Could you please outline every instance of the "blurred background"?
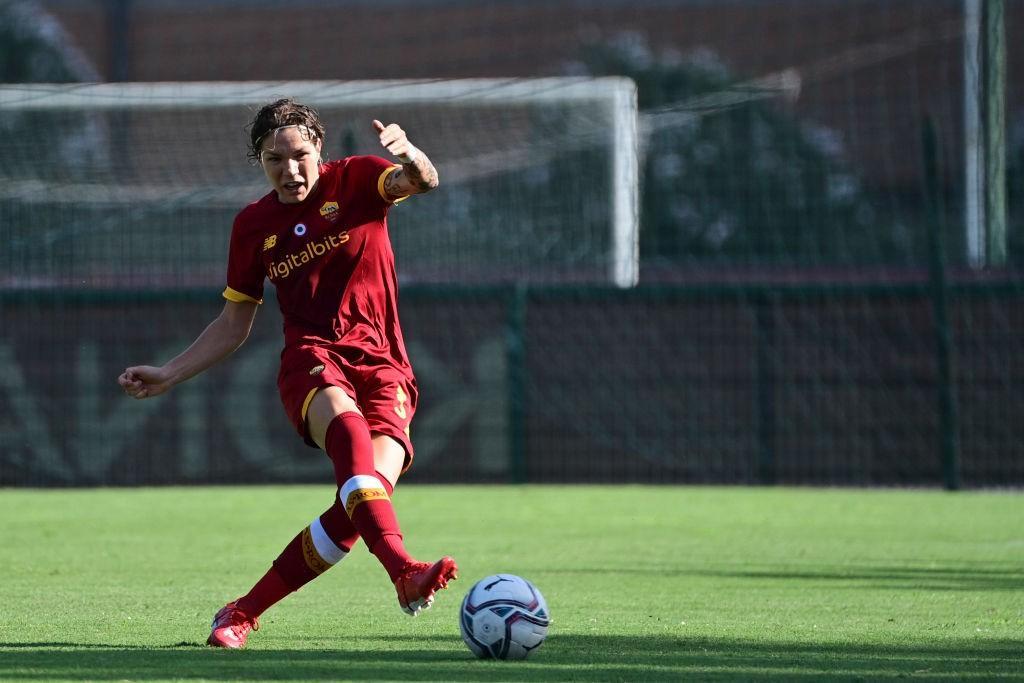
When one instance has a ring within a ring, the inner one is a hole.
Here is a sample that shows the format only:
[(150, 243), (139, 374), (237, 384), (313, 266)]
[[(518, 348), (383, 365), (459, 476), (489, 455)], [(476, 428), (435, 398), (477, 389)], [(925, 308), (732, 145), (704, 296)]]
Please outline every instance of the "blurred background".
[(369, 120), (397, 120), (439, 166), (442, 188), (394, 208), (390, 220), (401, 282), (401, 316), (422, 396), (412, 435), (418, 453), (409, 482), (613, 482), (991, 487), (1024, 485), (1024, 49), (1024, 3), (1017, 0), (418, 0), (337, 1), (0, 0), (0, 486), (328, 481), (330, 464), (295, 436), (280, 407), (275, 386), (281, 319), (270, 297), (248, 342), (228, 361), (161, 398), (137, 403), (122, 396), (115, 379), (126, 365), (164, 362), (185, 347), (220, 310), (230, 224), (237, 210), (267, 191), (261, 171), (247, 162), (245, 125), (261, 103), (294, 93), (319, 109), (326, 123), (330, 158), (378, 152)]

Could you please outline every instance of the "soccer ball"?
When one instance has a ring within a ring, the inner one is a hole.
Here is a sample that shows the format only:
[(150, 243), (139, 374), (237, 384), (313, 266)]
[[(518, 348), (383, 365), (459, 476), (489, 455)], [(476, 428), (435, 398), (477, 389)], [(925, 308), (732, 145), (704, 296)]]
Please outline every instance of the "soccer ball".
[(545, 641), (550, 620), (547, 605), (541, 593), (526, 579), (512, 574), (500, 574), (487, 577), (477, 582), (466, 594), (460, 609), (460, 627), (463, 639), (470, 650), (480, 658), (513, 659), (525, 659)]

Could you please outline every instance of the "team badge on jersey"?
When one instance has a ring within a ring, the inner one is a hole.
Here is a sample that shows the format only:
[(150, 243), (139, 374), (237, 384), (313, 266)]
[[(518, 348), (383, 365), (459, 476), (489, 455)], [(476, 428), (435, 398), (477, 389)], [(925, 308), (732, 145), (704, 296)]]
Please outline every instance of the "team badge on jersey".
[(303, 223), (299, 223), (294, 226), (293, 231), (296, 236), (302, 236), (306, 234), (307, 230), (307, 226)]
[(335, 222), (338, 218), (339, 214), (339, 204), (334, 201), (328, 201), (323, 204), (319, 211), (321, 216), (331, 222)]

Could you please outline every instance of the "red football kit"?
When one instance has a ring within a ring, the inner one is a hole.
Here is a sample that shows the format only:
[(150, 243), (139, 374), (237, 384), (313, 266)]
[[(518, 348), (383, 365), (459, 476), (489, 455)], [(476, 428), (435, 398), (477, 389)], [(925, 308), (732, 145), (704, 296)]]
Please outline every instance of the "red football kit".
[(317, 390), (329, 385), (339, 386), (355, 400), (373, 432), (389, 435), (405, 446), (407, 468), (413, 455), (408, 429), (419, 396), (399, 325), (397, 306), (397, 280), (386, 218), (392, 202), (383, 190), (384, 180), (397, 165), (376, 156), (355, 156), (321, 165), (318, 186), (300, 204), (282, 204), (274, 191), (242, 210), (236, 217), (231, 235), (225, 299), (262, 303), (264, 277), (275, 286), (282, 316), (285, 341), (277, 384), (286, 412), (296, 429), (309, 445), (315, 446), (307, 433), (305, 415), (310, 401)]

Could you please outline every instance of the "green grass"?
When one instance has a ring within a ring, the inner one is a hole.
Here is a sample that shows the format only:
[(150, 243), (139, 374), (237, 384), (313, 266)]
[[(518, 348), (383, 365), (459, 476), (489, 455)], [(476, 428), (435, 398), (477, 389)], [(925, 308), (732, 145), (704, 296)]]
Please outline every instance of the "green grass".
[[(271, 487), (0, 491), (0, 679), (5, 680), (575, 680), (875, 680), (891, 678), (1024, 681), (1024, 496), (1012, 493), (653, 487), (405, 487), (395, 499), (411, 552), (428, 559), (450, 552), (460, 560), (462, 579), (422, 616), (411, 620), (400, 612), (384, 572), (362, 547), (318, 580), (269, 611), (244, 652), (214, 651), (203, 646), (210, 618), (223, 603), (246, 591), (290, 538), (330, 501), (330, 487)], [(526, 662), (477, 661), (460, 641), (456, 615), (461, 596), (475, 579), (500, 571), (522, 574), (544, 591), (554, 620), (547, 643)]]

